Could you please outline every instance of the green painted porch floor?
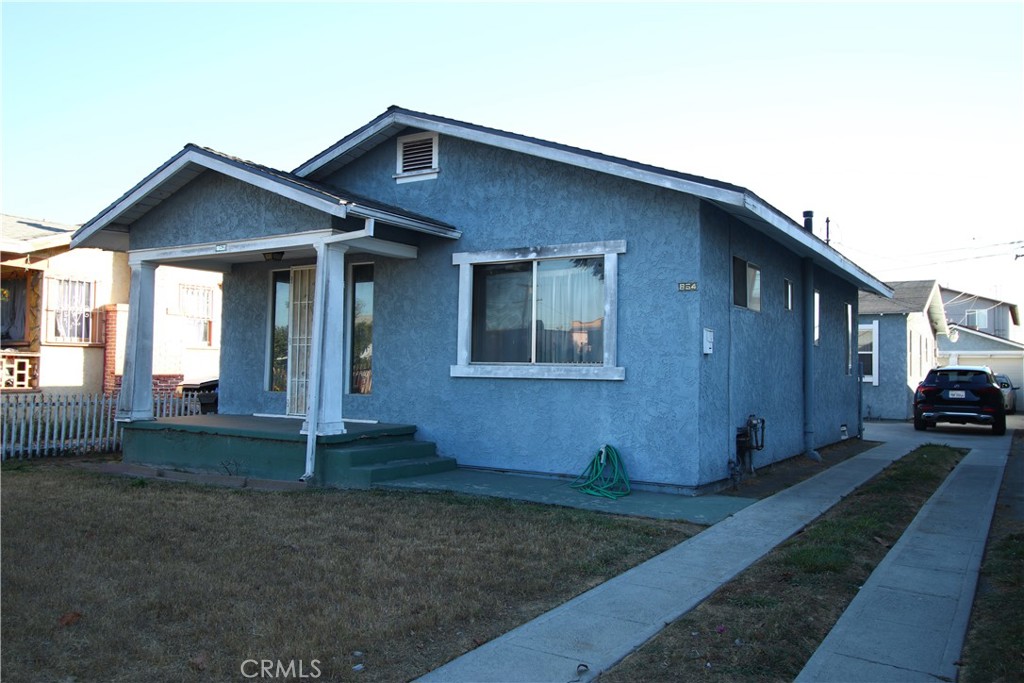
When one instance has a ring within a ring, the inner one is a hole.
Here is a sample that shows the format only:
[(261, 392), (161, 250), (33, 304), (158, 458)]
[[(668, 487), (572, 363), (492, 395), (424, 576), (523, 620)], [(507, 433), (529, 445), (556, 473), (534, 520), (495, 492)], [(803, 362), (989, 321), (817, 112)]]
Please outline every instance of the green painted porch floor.
[[(257, 439), (266, 439), (306, 443), (307, 435), (301, 432), (304, 420), (297, 418), (220, 414), (206, 414), (181, 417), (162, 417), (156, 420), (130, 423), (132, 429), (153, 430), (173, 430), (196, 433), (208, 433)], [(374, 424), (346, 422), (346, 434), (317, 436), (317, 444), (342, 444), (362, 439), (385, 436), (410, 436), (415, 433), (415, 427), (408, 425), (381, 423)]]

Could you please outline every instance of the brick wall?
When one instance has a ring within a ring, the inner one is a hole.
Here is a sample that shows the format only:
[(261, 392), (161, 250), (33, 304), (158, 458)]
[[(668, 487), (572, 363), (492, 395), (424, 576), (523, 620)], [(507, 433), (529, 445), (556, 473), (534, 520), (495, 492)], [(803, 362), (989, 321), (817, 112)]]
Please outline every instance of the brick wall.
[[(117, 335), (118, 315), (127, 315), (127, 307), (123, 305), (113, 304), (104, 307), (104, 333), (103, 382), (103, 393), (108, 394), (121, 390), (122, 375), (117, 373), (117, 352), (118, 340)], [(153, 375), (153, 390), (155, 394), (171, 393), (183, 379), (183, 374)]]
[(103, 306), (104, 316), (104, 338), (103, 375), (103, 394), (110, 394), (119, 390), (121, 377), (116, 372), (117, 328), (118, 308), (116, 304)]

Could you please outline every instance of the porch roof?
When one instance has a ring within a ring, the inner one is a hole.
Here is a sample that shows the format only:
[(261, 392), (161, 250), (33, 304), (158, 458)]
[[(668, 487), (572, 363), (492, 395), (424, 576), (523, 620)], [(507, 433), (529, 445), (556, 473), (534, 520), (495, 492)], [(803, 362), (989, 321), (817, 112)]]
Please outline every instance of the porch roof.
[(244, 160), (190, 143), (113, 203), (79, 228), (71, 238), (71, 247), (93, 247), (127, 252), (129, 226), (205, 171), (212, 170), (340, 218), (353, 217), (374, 220), (401, 228), (452, 239), (460, 238), (461, 232), (449, 224), (345, 192), (339, 192), (293, 174)]

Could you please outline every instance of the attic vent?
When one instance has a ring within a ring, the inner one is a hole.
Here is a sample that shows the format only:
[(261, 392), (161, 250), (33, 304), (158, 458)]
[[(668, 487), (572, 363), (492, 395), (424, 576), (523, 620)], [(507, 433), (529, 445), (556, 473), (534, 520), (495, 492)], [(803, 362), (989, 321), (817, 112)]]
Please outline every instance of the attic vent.
[(436, 178), (438, 173), (437, 160), (437, 151), (438, 135), (434, 133), (421, 133), (412, 135), (403, 136), (398, 138), (396, 180), (401, 183), (417, 180), (424, 180)]

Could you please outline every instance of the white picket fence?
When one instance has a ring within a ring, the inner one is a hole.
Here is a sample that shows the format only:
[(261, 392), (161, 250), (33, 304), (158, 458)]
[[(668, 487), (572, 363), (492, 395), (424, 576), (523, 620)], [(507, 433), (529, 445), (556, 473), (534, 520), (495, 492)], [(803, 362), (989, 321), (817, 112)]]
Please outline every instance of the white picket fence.
[[(5, 394), (0, 397), (0, 414), (2, 418), (2, 429), (0, 459), (4, 460), (54, 456), (113, 452), (121, 449), (121, 424), (115, 421), (117, 393), (108, 395), (94, 394), (44, 396), (40, 394)], [(167, 417), (200, 414), (199, 404), (194, 396), (183, 398), (167, 394), (156, 394), (154, 398), (154, 417)]]

